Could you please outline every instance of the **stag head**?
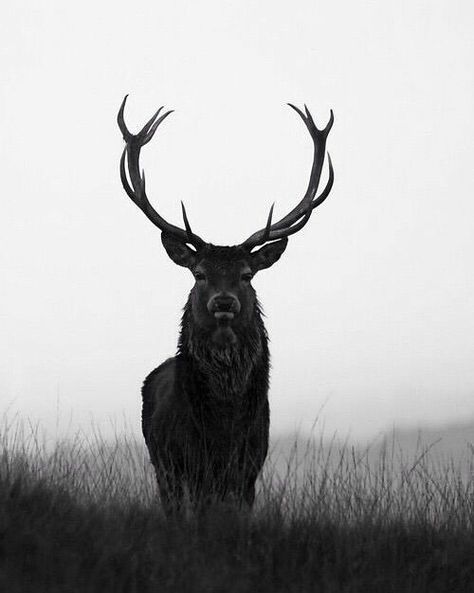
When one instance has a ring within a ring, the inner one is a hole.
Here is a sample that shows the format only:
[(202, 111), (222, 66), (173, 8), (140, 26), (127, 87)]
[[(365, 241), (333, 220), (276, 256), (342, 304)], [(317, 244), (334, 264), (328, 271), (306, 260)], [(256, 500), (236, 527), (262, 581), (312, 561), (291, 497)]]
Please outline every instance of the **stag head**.
[(162, 112), (162, 106), (137, 134), (130, 133), (124, 121), (124, 112), (127, 96), (123, 100), (117, 119), (126, 144), (120, 160), (120, 174), (123, 187), (130, 198), (162, 232), (162, 242), (168, 255), (176, 264), (188, 268), (194, 276), (195, 282), (188, 303), (195, 324), (204, 332), (208, 333), (215, 344), (219, 346), (236, 343), (240, 332), (250, 325), (257, 306), (256, 294), (250, 282), (256, 273), (273, 265), (280, 257), (286, 248), (289, 236), (303, 228), (308, 221), (314, 209), (322, 203), (330, 193), (334, 180), (334, 170), (328, 153), (329, 174), (327, 184), (318, 197), (317, 192), (325, 156), (326, 140), (334, 120), (332, 110), (328, 124), (324, 129), (318, 130), (306, 105), (305, 112), (291, 104), (287, 104), (297, 112), (305, 124), (313, 141), (314, 151), (313, 162), (307, 191), (298, 204), (285, 216), (276, 222), (272, 221), (274, 204), (270, 209), (265, 227), (255, 232), (239, 245), (229, 247), (215, 246), (206, 242), (192, 231), (184, 205), (181, 201), (184, 229), (169, 223), (154, 209), (147, 197), (144, 172), (140, 172), (139, 160), (141, 148), (150, 141), (161, 123), (172, 111)]

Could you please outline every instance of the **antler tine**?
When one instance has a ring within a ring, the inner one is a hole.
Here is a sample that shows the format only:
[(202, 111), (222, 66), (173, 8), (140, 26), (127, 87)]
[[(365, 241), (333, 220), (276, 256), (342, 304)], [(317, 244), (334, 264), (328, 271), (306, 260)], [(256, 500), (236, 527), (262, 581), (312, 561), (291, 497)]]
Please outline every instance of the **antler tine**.
[(291, 104), (287, 104), (298, 113), (305, 124), (313, 140), (314, 150), (313, 163), (307, 190), (301, 201), (283, 218), (274, 225), (275, 228), (282, 229), (292, 224), (302, 216), (316, 194), (323, 166), (326, 139), (332, 127), (334, 120), (333, 110), (330, 110), (330, 119), (324, 129), (319, 130), (316, 126), (309, 110), (305, 104), (305, 114), (298, 108)]
[[(140, 172), (139, 160), (141, 148), (152, 139), (157, 129), (166, 117), (174, 111), (170, 110), (160, 115), (164, 107), (160, 107), (157, 111), (147, 122), (137, 134), (132, 134), (125, 125), (124, 114), (125, 105), (128, 95), (125, 95), (116, 118), (126, 144), (120, 160), (120, 175), (123, 187), (130, 198), (160, 230), (174, 236), (179, 239), (198, 248), (205, 244), (203, 240), (192, 232), (183, 206), (183, 217), (186, 230), (169, 223), (156, 211), (149, 201), (146, 192), (144, 171)], [(128, 165), (128, 178), (126, 165)]]
[(273, 203), (270, 209), (265, 229), (264, 238), (264, 242), (268, 241), (269, 240), (271, 225), (274, 207), (276, 203)]
[(126, 94), (122, 102), (117, 115), (117, 122), (126, 143), (131, 138), (131, 134), (126, 126), (124, 119), (124, 111), (125, 105), (129, 94)]
[(174, 112), (174, 110), (170, 110), (166, 112), (160, 117), (154, 121), (158, 116), (163, 108), (164, 107), (160, 107), (153, 117), (149, 121), (145, 126), (142, 131), (146, 134), (146, 137), (142, 144), (142, 146), (148, 143), (153, 137), (158, 127), (164, 119)]
[(289, 236), (299, 231), (305, 226), (312, 214), (312, 210), (321, 204), (328, 196), (332, 188), (334, 181), (334, 171), (329, 153), (328, 152), (329, 175), (327, 183), (324, 189), (318, 197), (312, 201), (305, 212), (301, 216), (297, 222), (288, 227), (281, 228), (277, 228), (276, 225), (272, 225), (272, 230), (268, 232), (266, 238), (262, 240), (260, 244), (270, 241), (272, 241)]
[(317, 128), (310, 112), (306, 105), (304, 106), (305, 112), (292, 104), (288, 103), (291, 108), (297, 112), (305, 124), (312, 138), (314, 147), (313, 162), (308, 186), (305, 194), (299, 203), (285, 216), (277, 222), (272, 224), (252, 234), (242, 245), (249, 249), (251, 249), (268, 241), (275, 240), (293, 234), (302, 228), (310, 218), (313, 209), (320, 205), (328, 196), (334, 181), (334, 172), (331, 160), (328, 153), (329, 173), (329, 178), (325, 188), (319, 197), (315, 198), (318, 188), (324, 160), (326, 140), (334, 121), (334, 115), (331, 109), (328, 124), (321, 130)]
[(186, 211), (183, 201), (181, 201), (182, 213), (182, 215), (187, 235), (191, 239), (193, 235)]

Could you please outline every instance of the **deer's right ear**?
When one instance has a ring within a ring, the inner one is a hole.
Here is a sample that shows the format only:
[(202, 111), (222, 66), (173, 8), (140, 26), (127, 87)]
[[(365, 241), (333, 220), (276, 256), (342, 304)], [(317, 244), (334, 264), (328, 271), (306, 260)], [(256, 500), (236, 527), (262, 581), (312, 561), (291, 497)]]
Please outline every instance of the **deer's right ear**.
[(196, 252), (189, 248), (187, 244), (169, 234), (162, 232), (161, 237), (162, 243), (172, 261), (178, 265), (192, 269), (196, 263)]
[(254, 272), (270, 267), (278, 260), (286, 248), (288, 241), (288, 237), (284, 238), (265, 245), (255, 252), (251, 253), (251, 266)]

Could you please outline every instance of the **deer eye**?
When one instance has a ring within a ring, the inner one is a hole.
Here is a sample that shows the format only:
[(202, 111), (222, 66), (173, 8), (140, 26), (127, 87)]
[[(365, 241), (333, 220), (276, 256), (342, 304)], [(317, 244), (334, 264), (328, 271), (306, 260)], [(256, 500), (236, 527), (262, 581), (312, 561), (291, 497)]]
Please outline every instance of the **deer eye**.
[(250, 282), (252, 279), (253, 278), (253, 274), (251, 273), (243, 273), (241, 277), (242, 281), (246, 282)]
[(207, 278), (206, 277), (202, 272), (196, 272), (195, 271), (194, 276), (197, 282), (198, 281), (203, 281)]

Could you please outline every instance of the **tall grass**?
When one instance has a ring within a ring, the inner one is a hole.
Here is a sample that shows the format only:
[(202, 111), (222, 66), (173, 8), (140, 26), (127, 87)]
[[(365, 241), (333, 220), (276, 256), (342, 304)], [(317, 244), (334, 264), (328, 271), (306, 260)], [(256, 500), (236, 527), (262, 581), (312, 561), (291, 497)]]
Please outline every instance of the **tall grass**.
[(161, 514), (152, 467), (142, 443), (121, 434), (107, 441), (97, 432), (90, 436), (78, 432), (70, 438), (51, 442), (38, 427), (17, 418), (4, 418), (0, 441), (0, 590), (10, 592), (125, 591), (229, 592), (346, 591), (474, 591), (474, 491), (472, 451), (460, 462), (436, 459), (430, 447), (421, 447), (410, 459), (391, 442), (376, 450), (361, 450), (336, 442), (295, 440), (292, 450), (284, 458), (275, 452), (269, 458), (259, 484), (257, 499), (252, 514), (223, 505), (198, 518), (191, 514), (168, 521)]

